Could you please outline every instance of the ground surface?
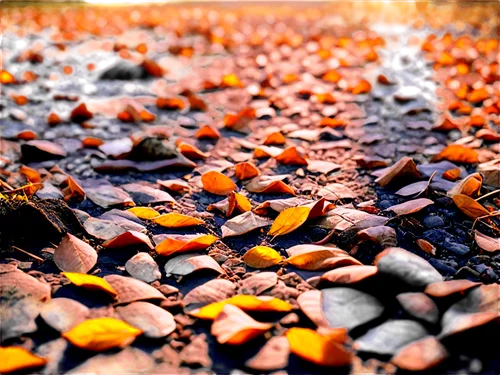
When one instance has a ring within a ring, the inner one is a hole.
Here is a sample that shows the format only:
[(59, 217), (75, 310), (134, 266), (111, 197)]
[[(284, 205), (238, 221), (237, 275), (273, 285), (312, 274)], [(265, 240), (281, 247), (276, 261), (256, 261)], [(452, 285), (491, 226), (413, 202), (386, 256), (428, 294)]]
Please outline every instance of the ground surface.
[(487, 2), (461, 7), (414, 4), (334, 6), (319, 4), (291, 7), (226, 5), (215, 9), (180, 6), (123, 7), (10, 7), (3, 10), (0, 187), (0, 286), (2, 294), (1, 372), (22, 371), (37, 373), (291, 373), (391, 373), (415, 370), (439, 373), (499, 373), (498, 354), (490, 341), (499, 336), (500, 270), (498, 219), (500, 94), (497, 33), (498, 11)]

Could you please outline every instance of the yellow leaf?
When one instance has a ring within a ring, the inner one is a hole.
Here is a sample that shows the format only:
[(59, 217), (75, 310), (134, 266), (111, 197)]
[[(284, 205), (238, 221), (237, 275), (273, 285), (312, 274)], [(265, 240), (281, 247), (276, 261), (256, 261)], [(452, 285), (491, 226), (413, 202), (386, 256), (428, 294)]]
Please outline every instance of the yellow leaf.
[(150, 207), (143, 207), (137, 206), (139, 207), (133, 207), (127, 210), (139, 218), (145, 220), (150, 220), (154, 218), (159, 216), (159, 214), (157, 211)]
[(153, 219), (153, 222), (162, 226), (170, 228), (176, 228), (194, 226), (204, 224), (203, 220), (190, 216), (172, 212), (173, 213), (164, 214), (157, 217)]
[(103, 317), (104, 318), (90, 319), (80, 324), (69, 331), (62, 334), (63, 337), (77, 347), (88, 350), (97, 351), (102, 351), (113, 348), (120, 347), (124, 347), (132, 343), (136, 337), (142, 334), (142, 330), (136, 328), (119, 319)]
[(226, 305), (213, 323), (211, 329), (211, 334), (215, 336), (218, 342), (221, 344), (240, 345), (264, 333), (272, 328), (272, 324), (261, 323), (256, 321), (241, 310), (238, 307), (230, 305)]
[(231, 192), (238, 189), (237, 187), (231, 179), (223, 174), (217, 171), (212, 170), (202, 175), (201, 179), (203, 186), (204, 190), (217, 195), (227, 195)]
[(287, 330), (285, 335), (289, 342), (290, 346), (290, 351), (294, 354), (306, 360), (319, 365), (326, 366), (345, 366), (350, 364), (353, 357), (352, 353), (348, 352), (343, 346), (338, 343), (334, 336), (323, 336), (313, 330), (305, 328), (294, 327)]
[(301, 207), (300, 206), (286, 209), (281, 212), (275, 220), (269, 231), (269, 235), (277, 236), (282, 235), (289, 233), (293, 231), (302, 225), (307, 219), (311, 210), (309, 207)]
[(217, 237), (209, 234), (199, 234), (195, 235), (172, 235), (168, 237), (163, 241), (155, 247), (157, 253), (164, 256), (168, 256), (174, 253), (193, 251), (201, 250), (205, 249), (212, 244), (218, 239)]
[(100, 290), (105, 292), (109, 294), (114, 297), (116, 297), (117, 293), (111, 285), (107, 281), (102, 278), (96, 276), (80, 273), (67, 272), (63, 272), (62, 275), (63, 275), (74, 284), (90, 290)]
[(266, 296), (261, 296), (259, 297), (251, 295), (237, 295), (228, 299), (210, 304), (198, 309), (191, 311), (190, 314), (201, 319), (213, 320), (213, 319), (217, 318), (226, 305), (231, 305), (236, 306), (245, 311), (274, 312), (285, 312), (293, 310), (293, 306), (286, 302), (274, 297)]
[(252, 208), (251, 204), (247, 197), (235, 192), (233, 192), (230, 197), (229, 199), (231, 200), (234, 198), (235, 209), (236, 208), (241, 212), (246, 212), (251, 210)]
[(16, 347), (12, 346), (10, 347), (0, 347), (0, 373), (6, 373), (38, 367), (44, 366), (47, 362), (44, 358), (39, 357), (31, 353), (25, 349), (21, 347)]
[(476, 219), (483, 216), (490, 215), (490, 212), (483, 206), (468, 196), (463, 194), (455, 194), (452, 198), (457, 207), (466, 215), (472, 218), (472, 219)]
[(269, 247), (265, 246), (257, 246), (247, 251), (243, 257), (243, 261), (249, 266), (255, 268), (265, 268), (270, 267), (276, 265), (280, 263), (282, 259), (281, 255), (275, 250)]

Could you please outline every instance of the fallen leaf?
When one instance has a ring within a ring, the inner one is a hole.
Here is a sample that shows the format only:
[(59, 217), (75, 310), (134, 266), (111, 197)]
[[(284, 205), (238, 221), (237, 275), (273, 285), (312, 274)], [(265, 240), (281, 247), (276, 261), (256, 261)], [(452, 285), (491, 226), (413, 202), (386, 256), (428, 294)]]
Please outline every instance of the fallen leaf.
[(183, 302), (187, 309), (191, 310), (195, 308), (199, 308), (209, 304), (225, 300), (235, 295), (236, 291), (236, 285), (229, 280), (221, 279), (214, 279), (192, 289), (183, 297)]
[(310, 160), (308, 161), (307, 170), (314, 173), (330, 174), (328, 173), (332, 172), (332, 171), (341, 169), (342, 166), (336, 163), (326, 161), (316, 160)]
[(440, 316), (439, 310), (437, 306), (430, 297), (423, 293), (418, 292), (416, 293), (409, 292), (405, 293), (401, 293), (396, 296), (396, 299), (406, 313), (417, 320), (426, 322), (432, 324), (437, 324)]
[(459, 168), (451, 168), (453, 169), (446, 170), (442, 175), (443, 178), (450, 181), (456, 181), (460, 176), (462, 174), (462, 170)]
[(220, 138), (220, 134), (219, 131), (208, 125), (203, 125), (196, 133), (196, 138), (199, 139), (207, 139), (216, 140)]
[(268, 234), (274, 236), (278, 236), (286, 234), (292, 232), (303, 224), (304, 224), (308, 217), (311, 210), (309, 207), (300, 207), (296, 207), (288, 208), (282, 211), (274, 221), (270, 229)]
[(255, 274), (240, 281), (240, 286), (238, 291), (240, 294), (253, 295), (259, 295), (269, 290), (277, 285), (278, 281), (278, 275), (274, 272), (260, 272)]
[(435, 203), (431, 200), (426, 198), (420, 198), (412, 200), (399, 204), (391, 206), (386, 209), (387, 211), (391, 211), (399, 215), (407, 215), (415, 213), (430, 205)]
[(279, 163), (287, 165), (308, 165), (308, 163), (305, 157), (302, 153), (298, 151), (297, 147), (293, 146), (284, 150), (283, 152), (276, 156), (276, 159)]
[(150, 220), (159, 216), (160, 215), (157, 211), (150, 207), (144, 207), (136, 206), (138, 207), (133, 207), (127, 210), (132, 213), (139, 218), (145, 220)]
[(213, 323), (211, 329), (211, 334), (215, 336), (217, 340), (220, 344), (239, 345), (244, 343), (254, 338), (263, 334), (272, 328), (272, 324), (267, 324), (258, 322), (249, 316), (237, 307), (232, 305), (226, 305), (222, 310)]
[(75, 300), (67, 298), (55, 298), (43, 305), (40, 314), (45, 323), (57, 331), (62, 332), (68, 331), (86, 320), (90, 316), (90, 311), (86, 306)]
[(148, 253), (144, 252), (140, 252), (134, 256), (126, 262), (125, 267), (126, 271), (133, 277), (139, 280), (143, 281), (147, 283), (151, 283), (161, 278), (161, 273), (158, 265), (154, 260)]
[(124, 304), (144, 300), (162, 300), (166, 299), (164, 295), (156, 289), (142, 281), (141, 281), (134, 278), (113, 274), (103, 277), (110, 284), (117, 294), (117, 304)]
[(257, 167), (253, 164), (249, 162), (243, 162), (235, 165), (235, 174), (237, 179), (240, 180), (244, 180), (253, 178), (260, 175), (260, 172)]
[(174, 212), (164, 214), (156, 217), (152, 219), (153, 222), (167, 228), (177, 228), (188, 227), (192, 226), (203, 225), (204, 221), (198, 218)]
[(435, 256), (436, 254), (436, 247), (429, 242), (423, 239), (417, 239), (416, 242), (420, 249), (426, 253)]
[(175, 199), (166, 192), (156, 188), (139, 183), (130, 183), (128, 184), (121, 185), (121, 188), (131, 195), (134, 201), (139, 204), (165, 203), (163, 202), (175, 203)]
[(192, 190), (191, 189), (188, 183), (185, 181), (184, 181), (176, 179), (172, 180), (157, 180), (157, 183), (162, 187), (173, 192), (180, 193), (188, 193)]
[(142, 331), (145, 337), (154, 338), (159, 338), (167, 336), (176, 329), (176, 323), (172, 314), (162, 308), (147, 302), (133, 302), (125, 306), (120, 306), (115, 309), (123, 321)]
[(80, 324), (69, 331), (62, 334), (63, 337), (74, 345), (82, 349), (94, 351), (102, 351), (118, 347), (124, 347), (132, 343), (136, 337), (143, 333), (141, 330), (133, 327), (121, 320), (104, 317), (103, 318), (91, 319)]
[(165, 264), (165, 268), (166, 276), (175, 275), (184, 276), (196, 271), (205, 270), (212, 270), (220, 274), (224, 274), (223, 270), (215, 260), (211, 257), (207, 255), (193, 254), (182, 254), (171, 259)]
[(290, 345), (290, 351), (294, 354), (306, 360), (321, 366), (347, 366), (351, 364), (353, 358), (353, 354), (335, 340), (327, 336), (323, 336), (312, 330), (305, 328), (294, 327), (286, 330), (285, 335)]
[(325, 186), (321, 187), (319, 191), (315, 194), (326, 199), (330, 201), (335, 201), (345, 199), (355, 199), (358, 195), (346, 186), (338, 183), (332, 183)]
[(460, 194), (455, 194), (452, 198), (456, 206), (466, 215), (473, 219), (477, 219), (477, 218), (490, 215), (490, 211), (489, 211), (483, 206), (479, 203), (470, 197), (466, 195)]
[(293, 198), (279, 199), (269, 200), (262, 203), (253, 210), (256, 214), (261, 215), (266, 215), (273, 211), (280, 213), (286, 209), (305, 205), (314, 202), (319, 202), (310, 200), (300, 197), (291, 197)]
[(434, 160), (439, 161), (444, 159), (453, 162), (467, 164), (474, 164), (479, 162), (478, 156), (476, 151), (470, 148), (465, 147), (461, 145), (455, 144), (448, 146), (444, 149), (437, 155), (434, 158)]
[(402, 196), (408, 196), (415, 195), (419, 194), (419, 195), (426, 191), (429, 185), (429, 181), (420, 181), (408, 185), (398, 190), (395, 194)]
[(458, 279), (456, 280), (451, 280), (438, 282), (427, 285), (425, 289), (425, 293), (435, 298), (440, 298), (447, 297), (454, 294), (458, 293), (462, 295), (467, 291), (482, 284), (478, 282), (473, 282), (469, 280), (463, 279)]
[(183, 155), (192, 160), (201, 160), (205, 159), (209, 157), (209, 154), (203, 152), (196, 147), (185, 142), (178, 142), (177, 146), (179, 150)]
[(62, 238), (62, 240), (56, 249), (55, 249), (53, 258), (56, 265), (60, 270), (69, 272), (86, 273), (96, 265), (97, 261), (97, 252), (89, 244), (68, 233)]
[[(6, 347), (0, 347), (0, 358), (2, 358), (0, 365), (0, 373), (7, 373), (41, 367), (46, 365), (47, 360), (31, 353), (22, 347), (18, 346), (10, 346)], [(2, 71), (2, 83), (4, 82), (3, 73), (6, 71)]]
[(333, 247), (314, 245), (297, 245), (286, 249), (289, 256), (285, 261), (286, 264), (290, 264), (300, 269), (307, 270), (312, 270), (329, 269), (341, 266), (352, 265), (360, 265), (361, 263), (342, 250), (332, 246)]
[(490, 252), (495, 252), (500, 250), (500, 238), (494, 238), (481, 233), (479, 231), (475, 230), (475, 234), (474, 238), (478, 246), (483, 250), (489, 253)]
[(0, 295), (9, 295), (13, 297), (21, 297), (29, 296), (34, 300), (43, 302), (49, 300), (51, 296), (51, 289), (49, 284), (38, 281), (37, 279), (19, 270), (12, 265), (9, 270), (0, 272)]
[(184, 109), (185, 107), (185, 103), (182, 99), (178, 98), (158, 98), (156, 102), (156, 106), (160, 109), (167, 110), (176, 110), (180, 111)]
[(274, 132), (268, 135), (267, 136), (263, 143), (265, 144), (263, 145), (283, 145), (286, 143), (286, 139), (281, 132), (277, 131), (279, 132)]
[(145, 233), (141, 233), (136, 231), (127, 231), (122, 233), (115, 237), (106, 241), (102, 245), (103, 247), (112, 249), (121, 248), (125, 247), (132, 246), (146, 245), (149, 249), (153, 249), (154, 247), (149, 238)]
[(231, 179), (219, 172), (215, 171), (210, 171), (202, 175), (201, 179), (204, 189), (209, 192), (213, 194), (220, 195), (227, 195), (231, 192), (237, 190), (237, 187)]
[(245, 263), (247, 265), (253, 268), (257, 268), (258, 269), (263, 268), (267, 268), (279, 264), (282, 260), (281, 255), (275, 250), (269, 247), (265, 246), (255, 246), (246, 252), (242, 259)]
[(329, 323), (324, 316), (322, 311), (321, 302), (322, 298), (321, 291), (317, 290), (308, 290), (299, 295), (297, 299), (297, 303), (302, 311), (316, 326), (321, 327), (329, 327)]
[(379, 244), (382, 248), (393, 247), (397, 246), (397, 237), (396, 232), (393, 228), (385, 226), (377, 226), (369, 228), (359, 231), (356, 235), (356, 237), (361, 240), (369, 240)]
[(71, 121), (78, 123), (80, 123), (84, 122), (93, 118), (93, 114), (88, 110), (86, 105), (85, 103), (81, 103), (71, 111), (70, 117)]
[(460, 194), (466, 195), (472, 197), (478, 196), (482, 185), (483, 177), (478, 173), (473, 173), (455, 184), (455, 185), (452, 189), (448, 190), (447, 195), (451, 197), (455, 195)]
[(477, 172), (481, 173), (483, 175), (485, 184), (497, 187), (500, 187), (500, 159), (496, 159), (479, 164), (477, 168)]
[(290, 346), (286, 337), (282, 336), (275, 336), (268, 340), (255, 356), (245, 362), (245, 366), (251, 369), (263, 372), (267, 372), (284, 368), (288, 365), (288, 359), (290, 351)]
[(391, 363), (403, 370), (410, 371), (423, 371), (428, 370), (440, 364), (448, 357), (448, 353), (445, 348), (435, 337), (430, 336), (414, 342), (410, 343), (399, 350), (391, 359)]
[(344, 231), (350, 229), (363, 229), (381, 225), (385, 225), (388, 220), (388, 218), (371, 214), (360, 210), (342, 207), (337, 207), (327, 213), (325, 217), (316, 224), (321, 227), (328, 228), (340, 231)]
[(167, 237), (155, 247), (157, 253), (164, 256), (168, 256), (176, 253), (192, 251), (204, 250), (215, 242), (218, 238), (212, 235), (208, 234), (196, 234), (192, 235), (167, 235)]
[(271, 220), (257, 215), (250, 211), (248, 211), (233, 218), (225, 222), (221, 228), (222, 232), (222, 237), (225, 238), (225, 237), (238, 236), (249, 232), (255, 229), (263, 227), (271, 224)]
[(93, 275), (89, 275), (82, 273), (64, 272), (60, 274), (65, 276), (69, 281), (75, 285), (91, 290), (97, 290), (102, 291), (110, 295), (114, 298), (117, 296), (117, 292), (113, 288), (105, 279)]
[(287, 194), (296, 195), (293, 189), (289, 185), (285, 184), (282, 180), (288, 177), (288, 175), (277, 175), (275, 176), (259, 176), (252, 179), (245, 185), (245, 189), (249, 192), (256, 193), (275, 194), (274, 193), (280, 194), (283, 193)]
[(216, 319), (226, 305), (233, 305), (245, 311), (274, 312), (287, 312), (292, 310), (293, 306), (286, 302), (274, 297), (268, 296), (262, 296), (244, 295), (240, 294), (225, 300), (212, 303), (190, 312), (191, 315), (201, 319), (212, 320)]
[(420, 172), (418, 171), (415, 163), (412, 158), (408, 157), (404, 157), (392, 166), (380, 172), (380, 176), (374, 181), (381, 186), (385, 186), (397, 179), (406, 178), (417, 178), (420, 176)]
[(251, 108), (246, 108), (236, 114), (225, 114), (223, 121), (224, 128), (244, 133), (249, 133), (250, 131), (249, 127), (249, 123), (256, 118), (256, 113), (255, 109)]
[(331, 284), (335, 284), (346, 285), (355, 284), (364, 280), (371, 279), (377, 274), (377, 267), (373, 266), (359, 265), (353, 265), (349, 266), (343, 267), (338, 268), (328, 271), (321, 275), (319, 284), (323, 286), (323, 283)]
[(109, 184), (103, 184), (93, 187), (86, 188), (86, 193), (88, 198), (96, 204), (104, 208), (107, 208), (113, 206), (136, 206), (129, 194), (122, 189), (116, 187)]

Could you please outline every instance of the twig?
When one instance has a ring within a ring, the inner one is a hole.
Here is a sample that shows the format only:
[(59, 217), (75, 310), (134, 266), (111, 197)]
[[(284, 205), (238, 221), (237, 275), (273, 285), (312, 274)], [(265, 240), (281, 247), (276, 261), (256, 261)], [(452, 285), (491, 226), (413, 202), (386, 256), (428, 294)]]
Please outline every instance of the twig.
[(493, 191), (475, 199), (476, 202), (482, 199), (490, 196), (500, 192), (500, 189)]
[(482, 220), (482, 219), (491, 217), (500, 216), (500, 211), (496, 211), (488, 215), (486, 215), (476, 218), (474, 222), (473, 223), (471, 230), (473, 230), (477, 222), (477, 221)]
[(44, 262), (44, 259), (33, 254), (16, 246), (11, 246), (13, 249), (23, 253), (27, 255), (40, 262)]

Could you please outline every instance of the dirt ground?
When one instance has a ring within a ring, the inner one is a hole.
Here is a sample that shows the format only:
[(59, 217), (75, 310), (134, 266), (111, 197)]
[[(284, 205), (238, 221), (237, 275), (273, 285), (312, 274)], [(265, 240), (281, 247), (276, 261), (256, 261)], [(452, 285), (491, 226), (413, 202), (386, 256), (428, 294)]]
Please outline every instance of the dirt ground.
[(415, 372), (443, 374), (499, 374), (500, 364), (495, 343), (500, 334), (500, 253), (499, 224), (500, 152), (499, 11), (492, 2), (456, 3), (309, 3), (300, 4), (260, 3), (187, 4), (124, 6), (6, 4), (2, 9), (0, 163), (0, 209), (1, 373), (191, 374), (287, 373), (292, 374), (386, 374)]

